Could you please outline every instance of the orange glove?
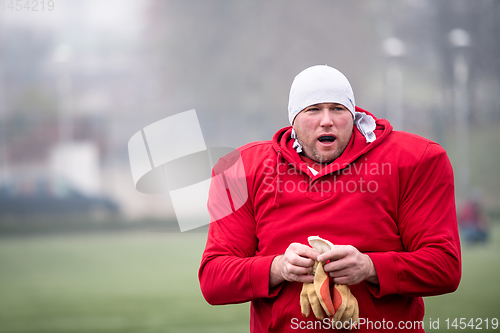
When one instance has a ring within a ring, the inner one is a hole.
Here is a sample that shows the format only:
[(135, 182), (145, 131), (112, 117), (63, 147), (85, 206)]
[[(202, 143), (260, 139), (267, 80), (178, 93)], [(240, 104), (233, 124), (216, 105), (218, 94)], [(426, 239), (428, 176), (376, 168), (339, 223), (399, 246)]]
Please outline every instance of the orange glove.
[(329, 278), (326, 274), (323, 269), (323, 264), (318, 262), (314, 277), (314, 282), (313, 282), (315, 290), (320, 302), (322, 307), (325, 311), (328, 317), (332, 317), (336, 312), (339, 307), (339, 304), (334, 305), (332, 298), (332, 292), (331, 294), (329, 283)]

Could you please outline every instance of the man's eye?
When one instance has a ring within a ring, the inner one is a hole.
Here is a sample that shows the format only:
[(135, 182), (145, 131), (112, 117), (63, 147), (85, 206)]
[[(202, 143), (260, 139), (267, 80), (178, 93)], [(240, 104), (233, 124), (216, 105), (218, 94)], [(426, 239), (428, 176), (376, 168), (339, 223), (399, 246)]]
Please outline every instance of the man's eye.
[(317, 111), (320, 109), (316, 108), (312, 108), (310, 109), (305, 110), (307, 111)]

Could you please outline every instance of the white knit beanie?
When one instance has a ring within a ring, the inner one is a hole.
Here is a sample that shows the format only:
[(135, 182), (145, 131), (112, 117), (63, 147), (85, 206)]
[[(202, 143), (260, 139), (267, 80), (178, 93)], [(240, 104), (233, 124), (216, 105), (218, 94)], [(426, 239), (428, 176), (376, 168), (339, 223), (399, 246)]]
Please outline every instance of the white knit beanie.
[[(369, 143), (375, 140), (375, 134), (372, 132), (375, 128), (375, 120), (370, 116), (364, 113), (355, 112), (355, 101), (352, 88), (347, 78), (339, 71), (326, 65), (317, 65), (308, 68), (299, 73), (295, 78), (291, 86), (289, 98), (288, 111), (291, 126), (297, 114), (307, 107), (315, 104), (324, 103), (338, 103), (343, 105), (353, 114), (354, 123), (365, 137)], [(297, 139), (294, 145), (298, 152), (301, 152), (301, 147)], [(295, 131), (292, 131), (292, 137), (296, 139)]]
[(293, 125), (293, 120), (298, 113), (307, 107), (315, 104), (324, 103), (338, 103), (344, 105), (355, 117), (355, 103), (353, 91), (347, 78), (339, 71), (326, 65), (315, 65), (304, 70), (296, 76), (292, 84), (289, 97), (288, 111), (290, 124)]

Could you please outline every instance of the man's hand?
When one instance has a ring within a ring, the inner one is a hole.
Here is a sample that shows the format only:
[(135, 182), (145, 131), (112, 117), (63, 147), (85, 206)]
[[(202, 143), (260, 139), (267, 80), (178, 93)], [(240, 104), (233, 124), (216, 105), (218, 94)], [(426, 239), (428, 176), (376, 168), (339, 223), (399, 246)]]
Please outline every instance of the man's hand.
[(377, 274), (371, 258), (367, 255), (360, 252), (354, 247), (350, 245), (336, 245), (333, 249), (318, 256), (317, 260), (324, 263), (330, 260), (330, 262), (324, 265), (324, 269), (333, 279), (334, 283), (338, 284), (355, 285), (365, 280), (375, 284), (379, 284)]
[(271, 265), (270, 276), (270, 288), (272, 288), (284, 281), (297, 282), (303, 282), (312, 283), (315, 277), (311, 275), (314, 263), (318, 255), (316, 251), (305, 245), (298, 243), (291, 243), (285, 252), (285, 254), (275, 257)]

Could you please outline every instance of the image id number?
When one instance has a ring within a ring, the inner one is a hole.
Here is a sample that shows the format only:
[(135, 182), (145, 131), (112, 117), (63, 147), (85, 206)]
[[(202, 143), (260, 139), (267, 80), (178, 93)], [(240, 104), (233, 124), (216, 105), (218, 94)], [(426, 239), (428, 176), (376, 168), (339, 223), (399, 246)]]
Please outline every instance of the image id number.
[(54, 11), (55, 4), (53, 0), (40, 0), (42, 1), (36, 0), (10, 0), (12, 1), (5, 0), (3, 3), (3, 10), (6, 11), (46, 11), (46, 10), (50, 11)]
[(498, 318), (487, 319), (477, 318), (468, 320), (467, 318), (448, 318), (444, 321), (446, 321), (447, 329), (479, 329), (477, 330), (486, 329), (498, 329)]

